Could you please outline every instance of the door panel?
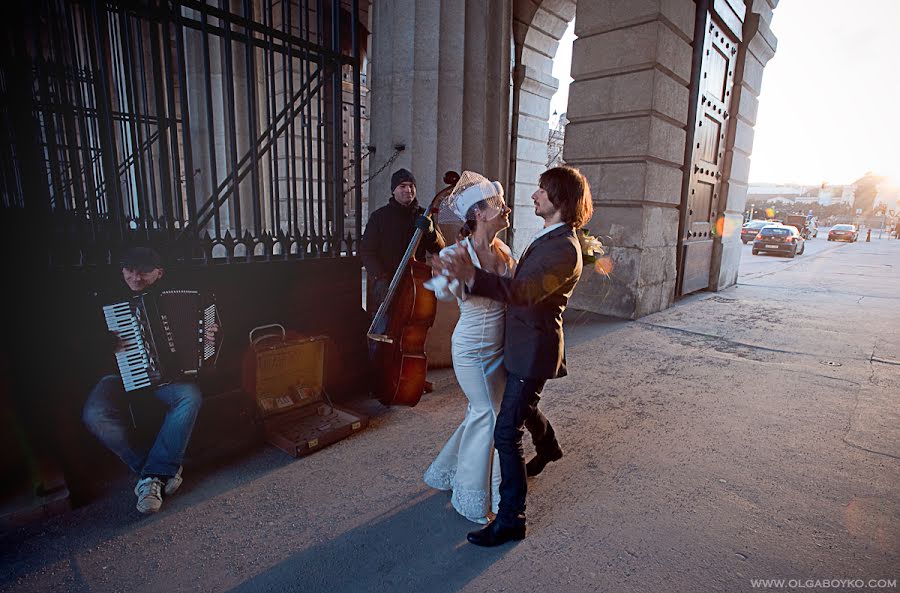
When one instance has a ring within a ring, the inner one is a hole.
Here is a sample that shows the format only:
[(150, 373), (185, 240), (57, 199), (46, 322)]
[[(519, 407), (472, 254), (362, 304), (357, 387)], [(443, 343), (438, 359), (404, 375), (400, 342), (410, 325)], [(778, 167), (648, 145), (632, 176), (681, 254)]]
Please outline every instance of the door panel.
[(707, 13), (698, 90), (697, 110), (693, 119), (695, 124), (687, 193), (682, 199), (684, 223), (682, 232), (678, 292), (679, 296), (708, 287), (717, 220), (722, 214), (720, 205), (726, 126), (731, 98), (737, 49), (737, 43)]

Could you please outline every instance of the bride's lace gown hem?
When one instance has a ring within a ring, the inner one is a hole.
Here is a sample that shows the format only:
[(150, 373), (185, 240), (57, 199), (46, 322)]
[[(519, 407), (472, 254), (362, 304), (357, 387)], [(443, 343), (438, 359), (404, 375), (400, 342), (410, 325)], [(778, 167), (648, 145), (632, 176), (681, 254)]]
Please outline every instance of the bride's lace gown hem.
[[(460, 317), (452, 337), (453, 364), (458, 382), (468, 400), (465, 418), (444, 446), (424, 475), (424, 480), (429, 486), (441, 490), (452, 490), (451, 503), (456, 511), (470, 520), (482, 523), (489, 512), (497, 512), (500, 479), (499, 460), (493, 445), (493, 431), (506, 380), (506, 373), (503, 363), (503, 348), (505, 308), (503, 304), (486, 298), (464, 294), (461, 290), (456, 293), (460, 308)], [(470, 239), (464, 242), (474, 263), (480, 265)]]

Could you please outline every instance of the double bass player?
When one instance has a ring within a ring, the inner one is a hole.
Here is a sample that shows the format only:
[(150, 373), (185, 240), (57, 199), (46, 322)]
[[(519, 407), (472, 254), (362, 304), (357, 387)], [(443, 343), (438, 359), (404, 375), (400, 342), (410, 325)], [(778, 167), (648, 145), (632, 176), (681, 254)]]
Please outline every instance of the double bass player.
[[(393, 173), (391, 180), (392, 197), (386, 205), (372, 212), (361, 241), (360, 254), (367, 273), (367, 309), (373, 320), (373, 326), (388, 324), (397, 328), (400, 322), (390, 310), (392, 303), (385, 303), (385, 311), (379, 311), (388, 294), (394, 276), (400, 272), (399, 268), (409, 266), (410, 278), (422, 274), (426, 253), (438, 253), (445, 245), (444, 239), (416, 198), (416, 182), (412, 173), (403, 167)], [(370, 341), (370, 361), (375, 377), (375, 393), (384, 404), (403, 403), (414, 406), (423, 392), (430, 392), (433, 386), (424, 378), (425, 368), (424, 344), (425, 334), (433, 321), (434, 312), (427, 312), (428, 306), (416, 305), (414, 300), (411, 307), (426, 318), (411, 321), (418, 329), (402, 341), (418, 350), (410, 360), (399, 350), (400, 344), (387, 346)], [(405, 261), (411, 242), (418, 231), (422, 235), (410, 262)], [(415, 292), (415, 280), (406, 285)], [(412, 360), (411, 366), (402, 361)], [(410, 374), (411, 367), (416, 369)]]
[(422, 228), (423, 236), (415, 255), (415, 260), (424, 261), (426, 253), (438, 253), (445, 245), (445, 241), (416, 199), (416, 179), (408, 169), (401, 168), (393, 173), (391, 180), (392, 196), (387, 204), (372, 212), (361, 241), (360, 254), (367, 273), (367, 309), (372, 317), (384, 299), (393, 276), (416, 229)]

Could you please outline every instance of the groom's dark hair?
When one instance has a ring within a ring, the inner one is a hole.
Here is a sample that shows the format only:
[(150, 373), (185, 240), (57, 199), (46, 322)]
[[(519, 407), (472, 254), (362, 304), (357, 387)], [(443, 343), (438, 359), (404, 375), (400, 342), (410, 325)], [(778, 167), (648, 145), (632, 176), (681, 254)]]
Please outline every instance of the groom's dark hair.
[(592, 195), (588, 181), (578, 169), (568, 166), (560, 166), (548, 170), (541, 174), (539, 181), (540, 187), (546, 191), (551, 202), (560, 209), (562, 221), (567, 223), (576, 229), (580, 228), (589, 221), (593, 213)]

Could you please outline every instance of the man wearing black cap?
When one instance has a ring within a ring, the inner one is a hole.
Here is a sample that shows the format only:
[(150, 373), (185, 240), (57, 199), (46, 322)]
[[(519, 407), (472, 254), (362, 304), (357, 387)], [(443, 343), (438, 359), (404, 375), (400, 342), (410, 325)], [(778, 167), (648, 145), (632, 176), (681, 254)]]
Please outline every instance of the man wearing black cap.
[(374, 315), (386, 295), (391, 280), (411, 240), (416, 228), (421, 228), (424, 234), (415, 256), (417, 260), (424, 261), (426, 252), (437, 253), (445, 246), (444, 238), (434, 227), (430, 219), (424, 216), (424, 210), (416, 201), (416, 180), (411, 172), (402, 168), (393, 173), (391, 180), (392, 197), (387, 204), (371, 213), (360, 246), (360, 253), (368, 277), (367, 305), (370, 315)]
[[(129, 424), (129, 397), (142, 397), (134, 393), (126, 395), (121, 378), (114, 364), (114, 352), (121, 347), (117, 336), (111, 332), (107, 335), (101, 334), (105, 324), (101, 311), (95, 324), (98, 329), (98, 338), (92, 343), (86, 340), (85, 347), (93, 349), (99, 363), (107, 362), (107, 374), (98, 382), (89, 395), (83, 411), (83, 420), (90, 431), (108, 448), (115, 453), (140, 477), (134, 491), (137, 496), (137, 510), (143, 513), (157, 512), (161, 507), (163, 495), (172, 495), (182, 483), (181, 465), (202, 400), (201, 392), (196, 384), (188, 382), (174, 382), (147, 389), (150, 394), (169, 408), (150, 451), (144, 451), (135, 447)], [(134, 247), (125, 252), (121, 259), (121, 281), (105, 295), (95, 294), (96, 300), (104, 305), (125, 301), (139, 294), (159, 294), (164, 269), (161, 257), (156, 251), (145, 247)], [(206, 339), (213, 339), (218, 327), (209, 326)]]

